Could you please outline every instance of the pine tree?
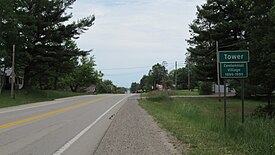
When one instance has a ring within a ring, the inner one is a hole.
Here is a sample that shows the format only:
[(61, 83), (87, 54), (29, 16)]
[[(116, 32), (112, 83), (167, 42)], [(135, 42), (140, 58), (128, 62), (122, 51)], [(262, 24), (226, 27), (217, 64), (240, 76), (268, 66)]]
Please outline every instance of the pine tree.
[[(82, 33), (92, 26), (95, 19), (94, 15), (79, 20), (70, 24), (64, 24), (72, 18), (72, 14), (66, 14), (76, 0), (9, 0), (12, 7), (13, 16), (11, 18), (7, 23), (9, 29), (13, 28), (13, 33), (6, 33), (10, 31), (5, 30), (6, 35), (4, 39), (7, 44), (4, 47), (7, 52), (10, 48), (12, 44), (16, 44), (17, 70), (22, 72), (24, 75), (24, 85), (27, 89), (31, 84), (37, 84), (40, 80), (45, 81), (45, 79), (41, 79), (41, 77), (49, 77), (52, 75), (56, 75), (62, 72), (59, 67), (63, 67), (65, 66), (60, 66), (73, 57), (83, 55), (83, 52), (81, 53), (77, 51), (70, 51), (66, 49), (66, 41), (73, 39), (77, 39), (81, 33)], [(10, 38), (16, 38), (13, 40)], [(9, 59), (5, 60), (9, 62)]]
[(215, 41), (219, 41), (219, 50), (238, 50), (249, 49), (250, 53), (249, 72), (249, 77), (246, 81), (247, 85), (246, 87), (250, 94), (267, 94), (269, 99), (269, 104), (271, 101), (271, 94), (275, 87), (274, 63), (272, 61), (274, 53), (275, 40), (274, 35), (274, 11), (274, 1), (266, 0), (208, 0), (207, 3), (198, 8), (197, 18), (190, 26), (192, 37), (187, 41), (190, 45), (189, 51), (191, 60), (195, 65), (195, 70), (197, 77), (201, 80), (205, 80), (209, 77), (213, 77), (216, 81), (216, 58)]

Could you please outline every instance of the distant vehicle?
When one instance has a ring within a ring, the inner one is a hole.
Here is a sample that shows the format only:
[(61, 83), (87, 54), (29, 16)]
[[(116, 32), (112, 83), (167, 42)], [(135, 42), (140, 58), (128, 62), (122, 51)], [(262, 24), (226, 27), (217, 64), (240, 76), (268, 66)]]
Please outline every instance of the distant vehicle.
[(138, 90), (134, 93), (143, 93), (143, 90)]

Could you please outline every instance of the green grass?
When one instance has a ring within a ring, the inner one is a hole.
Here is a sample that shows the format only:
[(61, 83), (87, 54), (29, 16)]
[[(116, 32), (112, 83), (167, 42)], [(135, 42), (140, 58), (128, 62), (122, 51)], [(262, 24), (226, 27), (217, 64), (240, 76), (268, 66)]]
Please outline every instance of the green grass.
[(223, 102), (218, 102), (218, 100), (214, 98), (178, 98), (162, 101), (157, 101), (144, 99), (140, 101), (140, 105), (147, 110), (150, 114), (154, 116), (161, 126), (169, 131), (181, 141), (184, 145), (184, 152), (187, 154), (194, 154), (198, 155), (205, 154), (213, 155), (226, 154), (235, 154), (270, 155), (275, 153), (275, 120), (266, 120), (259, 118), (254, 118), (250, 116), (251, 112), (259, 105), (264, 103), (260, 101), (245, 100), (245, 107), (246, 114), (244, 126), (241, 122), (241, 101), (238, 99), (228, 99), (228, 128), (224, 130), (223, 121)]
[(159, 94), (161, 94), (159, 95), (165, 94), (169, 96), (195, 96), (199, 95), (199, 93), (197, 89), (192, 89), (194, 90), (171, 90), (159, 91), (155, 91), (146, 93), (142, 93), (142, 97), (150, 97), (155, 96)]
[(48, 101), (55, 99), (73, 96), (84, 95), (86, 94), (82, 93), (76, 93), (64, 91), (45, 90), (33, 90), (28, 92), (26, 91), (17, 91), (16, 94), (16, 99), (11, 99), (10, 94), (10, 92), (6, 91), (2, 92), (2, 94), (0, 94), (0, 108), (14, 106), (37, 102)]
[(171, 90), (171, 92), (175, 95), (190, 96), (194, 96), (199, 95), (199, 93), (197, 89), (193, 89), (193, 90), (188, 91), (190, 90)]

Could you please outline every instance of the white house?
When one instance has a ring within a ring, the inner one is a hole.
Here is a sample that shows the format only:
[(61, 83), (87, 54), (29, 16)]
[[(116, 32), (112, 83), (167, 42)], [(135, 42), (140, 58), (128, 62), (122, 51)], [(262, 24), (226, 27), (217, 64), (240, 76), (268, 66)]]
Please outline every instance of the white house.
[[(2, 68), (0, 70), (0, 88), (7, 87), (5, 88), (9, 88), (11, 84), (12, 76), (12, 69), (10, 68), (6, 69)], [(21, 76), (16, 76), (15, 79), (15, 83), (18, 87), (18, 89), (22, 89), (24, 84), (24, 78)]]
[[(213, 89), (212, 87), (214, 93), (218, 93), (218, 85), (214, 83), (213, 85)], [(229, 86), (227, 83), (226, 87), (226, 91), (227, 93), (232, 92), (230, 93), (235, 93), (235, 92), (234, 88), (233, 90), (229, 89), (228, 85)], [(220, 85), (220, 92), (223, 93), (224, 91), (224, 85)]]

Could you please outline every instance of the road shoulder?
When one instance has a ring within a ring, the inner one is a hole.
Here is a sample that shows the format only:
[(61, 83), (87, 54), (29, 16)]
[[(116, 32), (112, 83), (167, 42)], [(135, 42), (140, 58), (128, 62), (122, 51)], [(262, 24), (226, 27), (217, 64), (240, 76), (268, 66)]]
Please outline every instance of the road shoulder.
[(164, 154), (166, 155), (179, 154), (179, 152), (174, 146), (176, 142), (175, 138), (168, 135), (165, 131), (158, 127), (157, 123), (154, 120), (147, 112), (138, 105), (138, 101), (133, 98), (129, 98), (127, 103), (125, 103), (118, 113), (112, 119), (114, 119), (108, 130), (102, 140), (95, 154), (98, 155), (104, 154), (106, 155), (110, 154), (114, 155), (127, 154), (132, 154), (155, 155)]

